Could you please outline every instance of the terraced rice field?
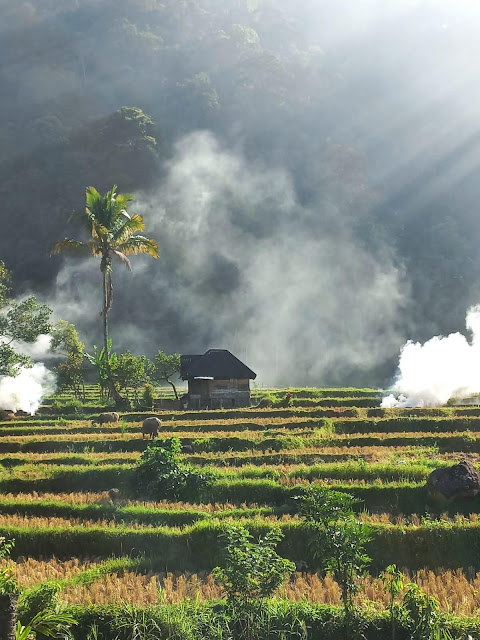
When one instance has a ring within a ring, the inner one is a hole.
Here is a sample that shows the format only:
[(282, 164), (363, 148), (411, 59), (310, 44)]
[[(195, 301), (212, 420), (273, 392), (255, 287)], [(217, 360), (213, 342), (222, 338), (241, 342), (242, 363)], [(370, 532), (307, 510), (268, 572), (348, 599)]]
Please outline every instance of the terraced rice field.
[[(61, 598), (72, 604), (109, 604), (125, 601), (144, 606), (189, 599), (210, 600), (223, 596), (210, 573), (221, 557), (219, 535), (226, 521), (241, 522), (256, 534), (278, 524), (285, 536), (278, 549), (283, 556), (314, 566), (305, 544), (305, 527), (296, 512), (294, 497), (305, 484), (314, 483), (345, 491), (361, 499), (360, 518), (374, 526), (373, 540), (367, 548), (372, 561), (356, 603), (384, 610), (389, 600), (377, 574), (393, 562), (429, 594), (437, 597), (444, 611), (458, 615), (480, 615), (480, 500), (457, 504), (441, 513), (430, 505), (423, 485), (433, 469), (467, 458), (480, 467), (480, 407), (405, 410), (379, 409), (379, 395), (373, 390), (292, 390), (292, 406), (194, 412), (166, 410), (157, 414), (163, 419), (161, 438), (178, 437), (195, 451), (183, 457), (214, 475), (214, 482), (201, 502), (143, 501), (132, 495), (131, 471), (149, 442), (141, 439), (141, 422), (148, 413), (125, 413), (118, 425), (91, 426), (91, 418), (99, 413), (97, 392), (91, 387), (85, 407), (69, 414), (68, 398), (51, 399), (37, 415), (0, 423), (0, 535), (15, 539), (15, 570), (21, 585), (28, 588), (52, 579), (61, 585)], [(331, 578), (308, 571), (295, 574), (279, 594), (293, 601), (339, 604), (340, 588)], [(115, 486), (121, 492), (114, 504), (106, 492)]]

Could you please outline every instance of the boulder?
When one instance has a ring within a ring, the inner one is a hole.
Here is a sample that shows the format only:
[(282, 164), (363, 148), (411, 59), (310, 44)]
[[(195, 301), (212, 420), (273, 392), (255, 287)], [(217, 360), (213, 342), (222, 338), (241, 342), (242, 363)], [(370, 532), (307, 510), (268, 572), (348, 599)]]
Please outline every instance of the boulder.
[(466, 500), (473, 499), (480, 491), (480, 475), (476, 468), (467, 460), (462, 460), (461, 462), (450, 467), (437, 469), (432, 472), (428, 478), (426, 486), (429, 496), (434, 500), (452, 502), (459, 500)]

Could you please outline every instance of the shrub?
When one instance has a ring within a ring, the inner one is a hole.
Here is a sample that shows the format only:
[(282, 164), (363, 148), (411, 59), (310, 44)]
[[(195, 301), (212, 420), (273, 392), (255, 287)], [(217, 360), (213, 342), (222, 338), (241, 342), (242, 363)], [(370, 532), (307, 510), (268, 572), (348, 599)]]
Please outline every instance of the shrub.
[(441, 626), (441, 617), (439, 611), (439, 604), (435, 597), (429, 596), (421, 591), (417, 584), (410, 583), (403, 599), (403, 603), (408, 615), (408, 626), (411, 640), (453, 640), (449, 631)]
[(272, 529), (256, 542), (251, 541), (253, 537), (244, 527), (228, 525), (221, 536), (225, 542), (224, 557), (224, 566), (215, 568), (213, 573), (217, 581), (221, 584), (227, 595), (227, 613), (231, 622), (230, 627), (234, 637), (256, 640), (257, 638), (292, 637), (290, 633), (278, 636), (272, 629), (272, 621), (266, 613), (263, 605), (266, 598), (271, 597), (284, 581), (287, 574), (292, 574), (295, 568), (293, 563), (276, 554), (275, 547), (284, 536), (278, 528)]
[(372, 528), (354, 518), (353, 507), (358, 501), (350, 495), (316, 486), (310, 486), (303, 495), (300, 511), (311, 532), (311, 546), (314, 558), (321, 560), (324, 569), (332, 574), (341, 587), (341, 594), (345, 615), (345, 630), (347, 638), (354, 634), (354, 608), (353, 597), (358, 591), (358, 578), (364, 575), (371, 559), (365, 552), (366, 544), (370, 541)]
[(154, 388), (152, 384), (146, 382), (142, 396), (142, 401), (143, 405), (149, 409), (153, 410), (154, 406)]
[(29, 623), (39, 612), (47, 610), (55, 610), (58, 606), (58, 594), (60, 589), (60, 585), (54, 583), (46, 582), (30, 589), (21, 594), (18, 604), (18, 616), (22, 622)]
[(258, 408), (262, 408), (273, 407), (276, 401), (276, 397), (272, 394), (267, 392), (263, 394), (257, 406)]
[[(0, 596), (5, 596), (9, 594), (18, 594), (19, 590), (18, 584), (12, 567), (4, 564), (0, 569)], [(0, 539), (0, 560), (4, 560), (8, 558), (15, 543), (14, 540), (7, 541), (5, 537), (1, 536)]]
[(292, 562), (281, 557), (275, 552), (275, 548), (283, 537), (282, 532), (277, 527), (272, 529), (256, 543), (251, 541), (253, 537), (244, 527), (227, 525), (221, 536), (225, 543), (224, 554), (224, 568), (216, 567), (213, 572), (217, 582), (223, 586), (229, 600), (245, 602), (254, 599), (271, 597), (285, 579), (285, 575), (293, 573), (295, 566)]
[(210, 473), (201, 472), (192, 465), (182, 463), (181, 448), (181, 441), (177, 438), (172, 438), (164, 442), (160, 441), (152, 443), (143, 453), (138, 463), (133, 476), (134, 490), (139, 496), (157, 500), (163, 498), (186, 499), (194, 499), (213, 481), (213, 477)]

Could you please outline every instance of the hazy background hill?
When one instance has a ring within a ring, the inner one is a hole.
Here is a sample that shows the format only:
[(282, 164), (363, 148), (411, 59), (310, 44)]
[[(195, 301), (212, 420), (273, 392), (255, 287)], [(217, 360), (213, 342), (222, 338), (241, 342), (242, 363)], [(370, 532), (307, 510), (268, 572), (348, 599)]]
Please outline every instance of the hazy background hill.
[(92, 259), (82, 262), (48, 257), (54, 240), (79, 233), (67, 220), (72, 210), (83, 208), (85, 187), (91, 184), (104, 191), (116, 182), (121, 191), (134, 192), (137, 210), (145, 215), (148, 235), (160, 241), (160, 260), (135, 259), (133, 276), (116, 268), (112, 331), (116, 350), (202, 352), (211, 347), (230, 348), (269, 384), (386, 384), (394, 371), (399, 348), (407, 338), (423, 340), (434, 334), (463, 330), (466, 307), (480, 301), (478, 204), (480, 143), (478, 110), (480, 42), (476, 32), (480, 9), (467, 0), (418, 2), (367, 0), (312, 0), (299, 3), (281, 0), (0, 0), (0, 190), (3, 228), (0, 255), (14, 273), (16, 292), (33, 291), (52, 304), (58, 316), (76, 323), (87, 344), (100, 340), (100, 266)]

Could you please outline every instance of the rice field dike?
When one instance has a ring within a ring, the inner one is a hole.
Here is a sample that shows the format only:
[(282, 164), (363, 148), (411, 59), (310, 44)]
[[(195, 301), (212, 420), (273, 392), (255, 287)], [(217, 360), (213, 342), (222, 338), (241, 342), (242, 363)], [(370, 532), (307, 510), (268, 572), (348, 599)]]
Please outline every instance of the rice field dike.
[[(177, 411), (165, 388), (159, 394), (169, 408), (122, 413), (117, 423), (91, 424), (100, 412), (110, 410), (92, 385), (81, 403), (66, 392), (47, 399), (34, 416), (18, 416), (0, 421), (0, 536), (15, 543), (0, 568), (13, 573), (20, 587), (19, 612), (46, 602), (71, 614), (77, 622), (70, 631), (75, 639), (133, 640), (142, 638), (207, 640), (287, 638), (321, 639), (364, 638), (368, 640), (438, 638), (464, 640), (480, 638), (480, 498), (438, 505), (428, 498), (425, 483), (433, 470), (467, 460), (480, 469), (480, 406), (411, 409), (380, 409), (381, 393), (372, 389), (275, 389), (259, 392), (251, 409)], [(333, 558), (328, 564), (318, 542), (323, 521), (331, 528), (335, 517), (319, 513), (330, 503), (313, 503), (317, 496), (346, 497), (346, 516), (333, 536), (364, 535), (363, 557), (352, 555), (354, 569), (346, 592)], [(142, 439), (142, 421), (153, 414), (163, 421), (157, 440)], [(158, 450), (167, 464), (165, 473), (157, 473)], [(266, 575), (272, 590), (262, 591)], [(245, 562), (256, 566), (245, 573)]]

